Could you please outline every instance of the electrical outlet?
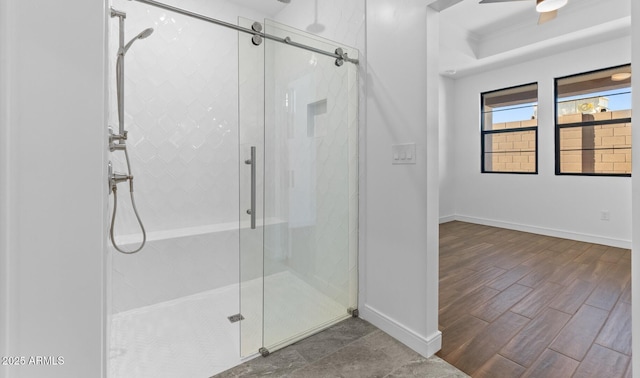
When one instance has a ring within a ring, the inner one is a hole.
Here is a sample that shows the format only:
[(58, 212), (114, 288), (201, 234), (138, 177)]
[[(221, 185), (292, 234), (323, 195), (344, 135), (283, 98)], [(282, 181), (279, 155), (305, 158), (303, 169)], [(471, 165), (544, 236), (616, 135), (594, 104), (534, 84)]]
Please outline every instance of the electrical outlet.
[(610, 212), (608, 210), (604, 210), (602, 211), (601, 212), (601, 218), (599, 218), (603, 221), (609, 221), (610, 219)]

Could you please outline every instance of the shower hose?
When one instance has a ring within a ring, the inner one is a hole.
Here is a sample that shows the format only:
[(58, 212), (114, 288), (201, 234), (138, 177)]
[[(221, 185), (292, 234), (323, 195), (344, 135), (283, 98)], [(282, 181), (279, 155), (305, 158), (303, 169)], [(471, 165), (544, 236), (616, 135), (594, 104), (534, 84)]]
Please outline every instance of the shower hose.
[(133, 209), (135, 216), (142, 232), (142, 241), (140, 245), (137, 249), (130, 251), (123, 250), (116, 242), (114, 236), (114, 227), (118, 203), (117, 196), (117, 186), (114, 182), (112, 188), (114, 199), (113, 209), (110, 226), (110, 239), (115, 249), (119, 252), (125, 254), (133, 254), (139, 252), (144, 246), (146, 242), (146, 231), (139, 215), (134, 197), (133, 182), (133, 177), (131, 173), (131, 169), (128, 152), (125, 146), (124, 150), (127, 167), (128, 177), (130, 189), (130, 196)]

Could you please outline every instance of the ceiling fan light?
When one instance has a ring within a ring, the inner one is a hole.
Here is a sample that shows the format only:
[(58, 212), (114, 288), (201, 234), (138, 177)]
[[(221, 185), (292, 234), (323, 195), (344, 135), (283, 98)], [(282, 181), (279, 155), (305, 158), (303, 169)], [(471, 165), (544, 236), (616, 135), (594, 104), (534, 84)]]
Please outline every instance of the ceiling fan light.
[(611, 76), (611, 80), (614, 81), (623, 81), (628, 79), (631, 77), (631, 73), (627, 72), (619, 72), (621, 73), (616, 73)]
[(536, 11), (541, 13), (553, 11), (557, 10), (561, 8), (567, 4), (568, 0), (537, 0)]

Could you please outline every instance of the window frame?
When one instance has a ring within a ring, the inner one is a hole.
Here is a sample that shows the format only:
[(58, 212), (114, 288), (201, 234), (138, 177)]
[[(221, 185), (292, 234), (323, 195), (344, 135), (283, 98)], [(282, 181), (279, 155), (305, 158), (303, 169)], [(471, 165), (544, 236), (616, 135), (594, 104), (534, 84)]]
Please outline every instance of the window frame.
[[(480, 94), (480, 126), (481, 148), (481, 154), (480, 161), (482, 174), (505, 174), (528, 175), (538, 175), (538, 139), (539, 141), (538, 130), (539, 125), (518, 128), (489, 130), (485, 130), (485, 121), (484, 98), (485, 95), (502, 91), (534, 85), (536, 86), (536, 106), (538, 106), (539, 90), (539, 83), (537, 81), (513, 86), (479, 93)], [(500, 134), (504, 134), (523, 131), (534, 131), (535, 137), (535, 167), (534, 171), (527, 172), (523, 171), (503, 171), (487, 170), (485, 167), (485, 153), (486, 155), (485, 138), (486, 135)]]
[[(594, 173), (561, 172), (560, 149), (560, 133), (561, 129), (612, 124), (629, 123), (633, 126), (632, 117), (613, 120), (590, 121), (561, 124), (558, 123), (558, 81), (564, 79), (620, 68), (628, 66), (631, 67), (631, 63), (618, 65), (569, 75), (554, 78), (554, 117), (555, 151), (555, 176), (579, 176), (602, 177), (631, 177), (632, 173)], [(631, 148), (633, 149), (633, 144)]]

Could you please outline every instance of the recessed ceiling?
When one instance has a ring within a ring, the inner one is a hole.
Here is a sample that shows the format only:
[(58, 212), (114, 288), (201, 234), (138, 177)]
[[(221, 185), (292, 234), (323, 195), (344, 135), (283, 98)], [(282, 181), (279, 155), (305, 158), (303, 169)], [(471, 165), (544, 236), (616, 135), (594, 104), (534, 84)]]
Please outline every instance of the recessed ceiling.
[(458, 2), (447, 0), (439, 0), (438, 4), (447, 1), (455, 4), (440, 12), (440, 72), (444, 75), (459, 77), (537, 57), (553, 54), (563, 49), (583, 47), (590, 44), (630, 35), (630, 14), (631, 0), (569, 0), (568, 5), (560, 9), (556, 19), (537, 26), (538, 14), (535, 9), (536, 0), (479, 4), (479, 0), (465, 0)]

